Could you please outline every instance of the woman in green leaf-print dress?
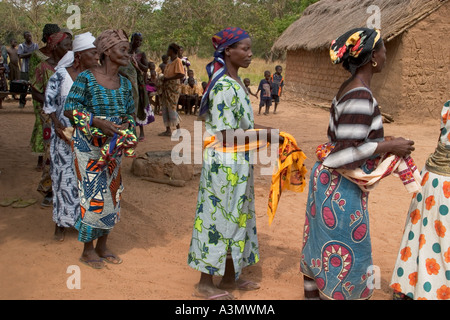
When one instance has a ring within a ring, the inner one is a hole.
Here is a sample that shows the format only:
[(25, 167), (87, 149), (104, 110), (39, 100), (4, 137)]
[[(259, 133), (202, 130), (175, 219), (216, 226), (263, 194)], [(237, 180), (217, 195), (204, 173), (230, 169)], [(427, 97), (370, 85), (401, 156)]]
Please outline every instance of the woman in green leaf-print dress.
[[(242, 267), (256, 263), (259, 259), (258, 243), (256, 233), (253, 176), (253, 168), (250, 162), (250, 152), (228, 153), (218, 151), (212, 148), (206, 148), (204, 152), (204, 158), (200, 181), (195, 223), (189, 256), (189, 265), (198, 270), (213, 275), (224, 275), (227, 253), (230, 249), (236, 274), (240, 273)], [(248, 97), (241, 85), (229, 76), (224, 75), (216, 84), (211, 93), (212, 104), (209, 115), (205, 122), (206, 130), (211, 134), (228, 129), (252, 129), (254, 125), (252, 108)]]
[[(256, 227), (252, 151), (236, 152), (223, 152), (217, 149), (207, 147), (204, 151), (203, 165), (200, 180), (195, 218), (188, 259), (189, 266), (201, 272), (200, 282), (196, 286), (196, 295), (208, 299), (234, 299), (233, 295), (225, 290), (256, 290), (260, 286), (256, 283), (239, 278), (244, 267), (257, 263), (260, 259)], [(205, 128), (210, 135), (218, 135), (224, 144), (234, 145), (233, 139), (241, 139), (246, 130), (255, 128), (253, 112), (247, 92), (238, 75), (239, 67), (247, 68), (250, 64), (252, 55), (251, 42), (248, 33), (238, 28), (226, 28), (213, 37), (213, 44), (216, 50), (213, 61), (207, 67), (210, 80), (200, 107), (200, 115), (205, 115)], [(216, 275), (223, 276), (218, 288), (214, 285), (212, 278)]]

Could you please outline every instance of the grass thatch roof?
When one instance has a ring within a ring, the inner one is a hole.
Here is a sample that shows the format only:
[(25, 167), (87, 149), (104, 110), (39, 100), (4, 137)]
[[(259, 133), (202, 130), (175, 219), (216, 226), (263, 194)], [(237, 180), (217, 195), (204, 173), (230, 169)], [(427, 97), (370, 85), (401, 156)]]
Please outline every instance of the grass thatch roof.
[(425, 18), (430, 14), (444, 5), (450, 0), (321, 0), (306, 9), (300, 18), (287, 28), (275, 43), (271, 50), (275, 51), (305, 49), (310, 50), (329, 48), (331, 41), (352, 28), (367, 26), (367, 20), (372, 16), (372, 12), (367, 12), (368, 7), (372, 5), (378, 6), (381, 10), (381, 29), (384, 40), (388, 41), (399, 35), (419, 21)]

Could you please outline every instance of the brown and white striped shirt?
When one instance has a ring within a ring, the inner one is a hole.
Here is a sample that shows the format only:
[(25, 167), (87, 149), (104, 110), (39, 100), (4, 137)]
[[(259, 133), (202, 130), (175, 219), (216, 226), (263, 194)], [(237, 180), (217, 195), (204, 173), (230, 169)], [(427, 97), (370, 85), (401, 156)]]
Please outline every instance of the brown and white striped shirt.
[(369, 158), (373, 156), (379, 142), (384, 140), (384, 132), (382, 120), (382, 116), (377, 102), (369, 89), (363, 87), (350, 90), (338, 100), (334, 98), (332, 103), (328, 133), (329, 142), (335, 147), (322, 163), (329, 168), (340, 168), (353, 169), (359, 167)]

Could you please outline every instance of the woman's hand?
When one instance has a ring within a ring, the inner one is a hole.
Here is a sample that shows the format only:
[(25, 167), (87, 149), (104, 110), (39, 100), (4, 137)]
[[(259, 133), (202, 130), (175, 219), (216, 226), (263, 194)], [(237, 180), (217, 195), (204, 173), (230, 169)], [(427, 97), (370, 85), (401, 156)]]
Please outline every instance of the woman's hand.
[(106, 135), (111, 137), (118, 133), (118, 131), (121, 127), (121, 125), (118, 125), (110, 121), (109, 121), (102, 119), (94, 118), (92, 124), (94, 126), (98, 128)]
[(138, 63), (136, 57), (136, 56), (134, 53), (130, 58), (130, 60), (135, 67), (138, 68), (139, 68)]
[(129, 128), (130, 124), (127, 122), (123, 123), (122, 124), (120, 127), (120, 130), (127, 130)]
[(61, 122), (57, 121), (58, 122), (54, 122), (55, 130), (56, 135), (62, 140), (68, 144), (70, 145), (71, 142), (67, 139), (64, 133), (64, 131), (66, 128)]
[(274, 134), (273, 139), (272, 138), (273, 132), (270, 130), (276, 130), (271, 128), (258, 125), (255, 125), (255, 129), (259, 129), (266, 130), (265, 135), (260, 131), (256, 131), (251, 134), (249, 134), (247, 130), (240, 129), (236, 130), (231, 129), (222, 131), (216, 136), (223, 144), (228, 146), (235, 145), (239, 143), (249, 143), (257, 140), (258, 141), (266, 143), (273, 143), (277, 142), (280, 144), (284, 144), (284, 137), (278, 134)]
[[(269, 127), (261, 125), (255, 124), (255, 129), (263, 129), (267, 130), (267, 139), (264, 140), (266, 140), (270, 143), (272, 143), (275, 141), (272, 141), (272, 130), (276, 130), (276, 129)], [(284, 142), (284, 136), (283, 138), (280, 134), (279, 136), (279, 130), (278, 132), (278, 142), (279, 144), (283, 144)]]
[(405, 139), (401, 137), (397, 138), (394, 138), (388, 142), (392, 142), (392, 148), (393, 148), (391, 152), (396, 155), (402, 157), (408, 156), (409, 155), (415, 150), (414, 145), (414, 141)]
[(70, 142), (66, 137), (63, 132), (64, 131), (66, 127), (62, 124), (56, 116), (56, 114), (57, 113), (53, 112), (48, 115), (53, 123), (55, 134), (62, 140), (69, 144), (70, 144)]
[(382, 142), (378, 143), (378, 147), (375, 153), (382, 153), (389, 152), (394, 154), (400, 157), (404, 157), (409, 155), (415, 150), (414, 145), (414, 141), (402, 138), (403, 137), (388, 137)]

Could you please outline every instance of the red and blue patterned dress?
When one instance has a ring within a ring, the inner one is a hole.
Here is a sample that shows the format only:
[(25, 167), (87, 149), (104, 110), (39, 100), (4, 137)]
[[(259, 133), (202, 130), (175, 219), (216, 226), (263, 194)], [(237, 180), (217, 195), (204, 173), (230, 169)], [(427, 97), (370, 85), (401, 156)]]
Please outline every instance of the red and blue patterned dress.
[(302, 273), (309, 278), (313, 279), (322, 295), (332, 300), (348, 300), (367, 299), (372, 295), (373, 287), (371, 282), (373, 273), (371, 241), (369, 229), (368, 192), (363, 192), (357, 185), (336, 171), (341, 168), (349, 169), (359, 167), (369, 174), (373, 168), (368, 160), (374, 157), (378, 142), (384, 140), (384, 134), (381, 114), (376, 101), (369, 90), (365, 88), (355, 88), (342, 96), (338, 101), (335, 97), (332, 104), (328, 134), (329, 140), (328, 145), (332, 145), (332, 150), (324, 160), (316, 162), (311, 172), (305, 222), (300, 268)]

